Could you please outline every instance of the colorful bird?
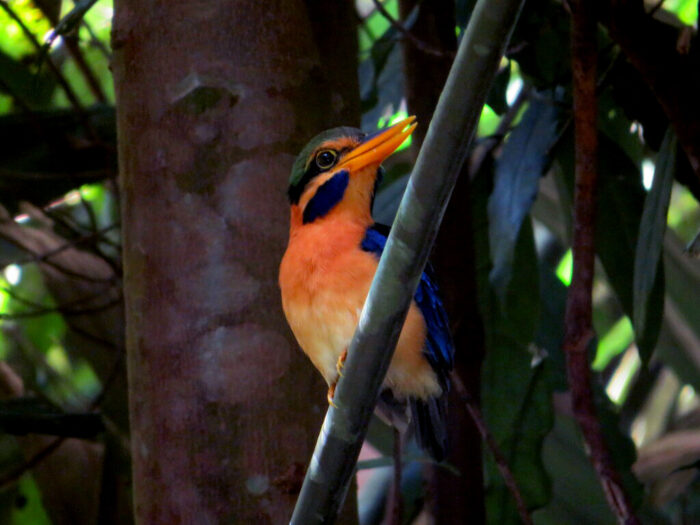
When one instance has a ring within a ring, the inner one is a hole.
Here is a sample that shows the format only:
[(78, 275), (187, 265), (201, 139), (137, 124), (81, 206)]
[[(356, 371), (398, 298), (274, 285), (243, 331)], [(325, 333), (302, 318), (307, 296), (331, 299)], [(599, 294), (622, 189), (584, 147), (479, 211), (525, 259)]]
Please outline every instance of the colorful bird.
[[(280, 267), (279, 281), (285, 315), (299, 344), (329, 385), (328, 399), (331, 404), (337, 381), (388, 235), (389, 228), (374, 223), (371, 212), (374, 196), (382, 175), (381, 163), (415, 130), (415, 117), (410, 117), (389, 128), (370, 134), (348, 127), (335, 128), (321, 133), (310, 141), (294, 162), (288, 192), (291, 208), (290, 239)], [(403, 430), (411, 420), (419, 445), (438, 461), (444, 458), (447, 438), (446, 421), (446, 398), (454, 349), (446, 317), (431, 270), (427, 268), (414, 295), (380, 394), (377, 412), (395, 426)]]

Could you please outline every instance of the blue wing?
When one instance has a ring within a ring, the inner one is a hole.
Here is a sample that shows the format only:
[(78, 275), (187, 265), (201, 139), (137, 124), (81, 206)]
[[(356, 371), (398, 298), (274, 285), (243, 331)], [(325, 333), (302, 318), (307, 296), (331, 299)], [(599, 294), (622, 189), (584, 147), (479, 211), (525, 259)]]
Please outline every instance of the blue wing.
[[(443, 386), (447, 386), (449, 373), (453, 366), (454, 347), (449, 328), (447, 316), (440, 298), (432, 267), (428, 263), (422, 275), (418, 286), (414, 295), (414, 299), (424, 318), (427, 330), (427, 335), (424, 353)], [(375, 224), (367, 230), (361, 245), (362, 249), (380, 257), (384, 249), (389, 231), (389, 227), (383, 225)]]

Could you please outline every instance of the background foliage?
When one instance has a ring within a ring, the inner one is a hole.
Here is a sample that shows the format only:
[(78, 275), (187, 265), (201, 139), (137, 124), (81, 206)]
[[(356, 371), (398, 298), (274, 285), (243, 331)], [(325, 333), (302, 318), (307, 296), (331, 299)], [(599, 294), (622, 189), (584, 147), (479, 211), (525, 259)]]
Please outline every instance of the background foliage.
[[(128, 523), (128, 424), (123, 364), (123, 332), (114, 96), (109, 69), (111, 2), (0, 1), (0, 248), (0, 387), (0, 523), (93, 523), (108, 514)], [(573, 148), (568, 14), (562, 2), (540, 0), (527, 3), (481, 118), (471, 162), (471, 221), (475, 243), (479, 305), (486, 339), (481, 398), (487, 424), (508, 459), (537, 524), (613, 522), (572, 418), (561, 346), (566, 289), (571, 277), (570, 229), (573, 188)], [(689, 523), (700, 521), (700, 489), (697, 465), (700, 458), (700, 309), (700, 267), (696, 237), (700, 228), (700, 185), (654, 96), (602, 27), (599, 34), (600, 162), (594, 323), (598, 337), (591, 353), (600, 417), (617, 465), (646, 522)], [(385, 126), (408, 114), (401, 42), (405, 35), (368, 1), (358, 0), (358, 69), (365, 130)], [(359, 492), (362, 523), (379, 523), (391, 477), (375, 463), (360, 465), (368, 470)], [(410, 169), (408, 149), (392, 158), (374, 212), (380, 222), (390, 223)], [(517, 522), (517, 514), (487, 451), (483, 458), (488, 522)], [(655, 6), (653, 16), (679, 30), (697, 22), (697, 2), (677, 0)], [(406, 522), (419, 515), (426, 495), (419, 462), (405, 469)], [(77, 504), (61, 484), (77, 489), (86, 477), (98, 488)], [(455, 1), (458, 37), (468, 21), (473, 1)], [(45, 47), (52, 28), (75, 9), (85, 14), (62, 26), (64, 33)], [(379, 425), (370, 434), (370, 442), (381, 451), (391, 450)], [(410, 32), (421, 5), (400, 22)], [(383, 3), (390, 15), (398, 20), (397, 1)], [(69, 454), (46, 454), (70, 446)]]

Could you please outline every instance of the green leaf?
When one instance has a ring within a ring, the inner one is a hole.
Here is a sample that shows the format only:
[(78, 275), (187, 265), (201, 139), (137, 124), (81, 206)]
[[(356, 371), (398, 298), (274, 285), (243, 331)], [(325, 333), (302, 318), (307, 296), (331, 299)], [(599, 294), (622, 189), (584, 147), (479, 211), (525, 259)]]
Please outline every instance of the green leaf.
[[(51, 525), (51, 521), (41, 501), (41, 493), (34, 479), (31, 475), (25, 475), (19, 480), (18, 493), (12, 508), (12, 525)], [(17, 505), (18, 501), (23, 505)]]
[(559, 121), (559, 111), (550, 97), (535, 96), (517, 127), (511, 133), (496, 164), (494, 186), (488, 205), (490, 251), (493, 264), (490, 279), (499, 297), (503, 298), (511, 277), (515, 245), (524, 219), (527, 215), (537, 195), (540, 178), (547, 170), (551, 161), (550, 150), (557, 137), (557, 125)]
[(56, 85), (55, 77), (45, 72), (33, 73), (26, 64), (1, 51), (0, 52), (0, 92), (5, 92), (17, 98), (32, 109), (44, 109), (50, 104), (53, 91)]
[[(653, 292), (660, 274), (659, 269), (662, 263), (663, 241), (666, 229), (667, 217), (674, 177), (676, 142), (675, 136), (670, 128), (664, 138), (658, 157), (652, 187), (645, 199), (640, 225), (635, 254), (633, 286), (634, 301), (633, 312), (633, 321), (638, 337), (638, 344), (642, 361), (648, 363), (657, 338), (663, 312), (658, 306), (659, 301), (657, 295)], [(657, 329), (650, 333), (649, 326), (653, 326)], [(645, 342), (639, 335), (649, 339)]]
[[(487, 339), (487, 351), (482, 374), (482, 404), (487, 424), (503, 453), (515, 477), (527, 505), (531, 509), (543, 506), (549, 499), (550, 483), (540, 456), (542, 443), (552, 424), (550, 368), (547, 360), (534, 365), (531, 347), (540, 319), (540, 308), (537, 258), (530, 221), (525, 220), (515, 248), (513, 277), (508, 287), (503, 312), (498, 307), (493, 292), (479, 295), (492, 297), (482, 307)], [(486, 451), (486, 500), (489, 522), (498, 524), (519, 523), (519, 518), (512, 498), (488, 451)], [(482, 277), (480, 286), (488, 286)]]

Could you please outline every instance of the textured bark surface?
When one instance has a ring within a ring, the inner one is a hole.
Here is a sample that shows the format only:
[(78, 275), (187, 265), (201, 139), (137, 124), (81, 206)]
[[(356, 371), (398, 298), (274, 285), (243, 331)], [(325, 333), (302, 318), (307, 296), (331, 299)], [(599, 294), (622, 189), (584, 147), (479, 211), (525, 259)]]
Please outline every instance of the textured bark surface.
[[(471, 223), (470, 186), (467, 166), (465, 164), (445, 214), (431, 259), (437, 273), (442, 296), (453, 328), (456, 348), (456, 370), (473, 396), (478, 399), (480, 387), (480, 374), (484, 351), (483, 329), (478, 310), (474, 261), (475, 257)], [(481, 438), (464, 405), (455, 393), (451, 392), (449, 410), (449, 439), (451, 444), (448, 459), (463, 475), (456, 476), (445, 469), (432, 468), (429, 500), (432, 515), (439, 524), (483, 523), (485, 519), (481, 445)], [(409, 113), (416, 115), (419, 125), (413, 135), (413, 153), (417, 155), (426, 133), (445, 80), (449, 72), (456, 46), (454, 2), (441, 0), (421, 3), (419, 14), (412, 28), (414, 35), (433, 47), (443, 51), (445, 56), (435, 56), (422, 51), (409, 41), (403, 40), (404, 68), (406, 79), (406, 91)], [(415, 0), (400, 0), (401, 18), (405, 19), (418, 2)]]
[[(123, 214), (127, 339), (136, 521), (143, 524), (236, 523), (278, 524), (288, 521), (325, 409), (325, 390), (319, 377), (299, 350), (282, 316), (276, 270), (287, 239), (288, 207), (284, 193), (293, 157), (310, 137), (324, 128), (359, 122), (354, 15), (351, 4), (330, 8), (321, 2), (144, 2), (116, 1), (113, 40)], [(349, 497), (347, 523), (353, 523), (354, 498)]]

